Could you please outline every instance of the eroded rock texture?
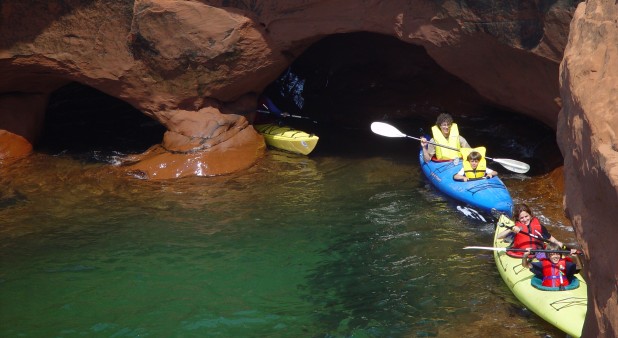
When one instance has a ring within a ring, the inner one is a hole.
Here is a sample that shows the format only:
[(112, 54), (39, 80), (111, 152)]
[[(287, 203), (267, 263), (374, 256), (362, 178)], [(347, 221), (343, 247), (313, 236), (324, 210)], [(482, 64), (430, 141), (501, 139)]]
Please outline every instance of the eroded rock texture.
[[(404, 43), (420, 45), (444, 69), (467, 83), (491, 103), (529, 115), (556, 129), (565, 159), (565, 204), (589, 256), (591, 309), (586, 327), (586, 336), (617, 335), (617, 305), (615, 228), (618, 173), (616, 152), (618, 59), (617, 10), (615, 1), (589, 1), (579, 6), (570, 28), (569, 46), (564, 52), (576, 1), (366, 1), (250, 1), (246, 0), (196, 1), (145, 0), (129, 1), (37, 1), (5, 0), (0, 5), (0, 160), (5, 166), (9, 160), (28, 154), (39, 137), (50, 93), (71, 82), (82, 83), (128, 103), (168, 128), (162, 142), (144, 153), (127, 159), (125, 169), (146, 178), (157, 179), (225, 174), (251, 166), (264, 152), (264, 142), (241, 114), (255, 109), (258, 94), (311, 45), (323, 37), (336, 33), (373, 32), (397, 38)], [(559, 66), (564, 54), (561, 92), (559, 88)], [(565, 104), (558, 124), (559, 96)]]
[(618, 337), (618, 247), (616, 241), (618, 210), (618, 107), (618, 4), (614, 1), (589, 1), (578, 7), (571, 25), (571, 32), (561, 68), (561, 94), (564, 105), (560, 115), (557, 132), (559, 144), (564, 157), (565, 191), (565, 205), (568, 215), (576, 229), (576, 233), (587, 254), (589, 270), (589, 305), (584, 333), (584, 337)]
[[(285, 1), (170, 1), (142, 0), (133, 2), (77, 1), (22, 2), (2, 1), (0, 59), (3, 80), (0, 85), (0, 128), (34, 143), (40, 134), (49, 93), (68, 83), (78, 82), (125, 101), (168, 128), (163, 142), (141, 156), (133, 157), (128, 170), (141, 172), (143, 177), (164, 179), (192, 175), (215, 175), (237, 171), (252, 165), (264, 152), (264, 143), (240, 114), (255, 109), (257, 95), (313, 43), (330, 34), (367, 31), (396, 37), (404, 43), (420, 44), (444, 69), (467, 82), (485, 98), (497, 105), (530, 115), (554, 127), (558, 112), (558, 65), (561, 59), (573, 7), (571, 1), (558, 1), (551, 5), (534, 1), (514, 2), (504, 1), (465, 3), (454, 1), (306, 1), (301, 4)], [(20, 156), (28, 152), (28, 147), (13, 147), (11, 152), (4, 152), (3, 158)]]

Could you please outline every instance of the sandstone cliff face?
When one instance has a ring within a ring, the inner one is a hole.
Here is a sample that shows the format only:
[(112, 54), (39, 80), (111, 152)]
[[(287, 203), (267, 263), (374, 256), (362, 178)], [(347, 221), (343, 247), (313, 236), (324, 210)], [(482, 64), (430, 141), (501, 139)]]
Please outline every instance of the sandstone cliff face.
[[(177, 1), (143, 2), (105, 2), (58, 1), (34, 3), (7, 1), (2, 3), (0, 63), (4, 79), (0, 85), (0, 128), (34, 143), (39, 135), (49, 94), (63, 85), (74, 81), (88, 85), (127, 102), (164, 125), (168, 130), (163, 143), (142, 156), (139, 163), (128, 166), (129, 170), (138, 171), (149, 178), (175, 178), (190, 175), (215, 175), (233, 172), (250, 166), (261, 156), (265, 148), (262, 138), (249, 126), (244, 117), (226, 113), (246, 111), (255, 107), (255, 94), (287, 65), (280, 56), (268, 56), (274, 52), (268, 49), (260, 32), (249, 17), (195, 2)], [(17, 157), (18, 153), (12, 152), (10, 157)]]
[(615, 221), (618, 217), (618, 118), (617, 110), (618, 104), (618, 5), (613, 1), (590, 1), (578, 7), (571, 25), (571, 32), (561, 67), (561, 94), (564, 106), (560, 114), (557, 133), (559, 144), (564, 157), (565, 190), (564, 197), (567, 214), (572, 221), (580, 242), (584, 244), (589, 270), (589, 309), (584, 332), (585, 337), (617, 337), (618, 331), (618, 247), (615, 243), (617, 226)]
[[(446, 70), (465, 81), (492, 103), (530, 115), (554, 128), (558, 112), (558, 65), (561, 59), (573, 7), (570, 1), (559, 1), (550, 6), (533, 1), (509, 2), (462, 3), (457, 1), (306, 1), (300, 4), (283, 1), (170, 1), (142, 0), (133, 2), (79, 1), (57, 1), (26, 3), (11, 0), (2, 2), (0, 33), (0, 66), (4, 79), (0, 85), (0, 128), (34, 143), (39, 135), (49, 94), (63, 85), (74, 81), (90, 86), (127, 102), (165, 126), (168, 130), (163, 142), (141, 156), (132, 158), (128, 170), (141, 172), (143, 177), (164, 179), (192, 175), (216, 175), (237, 171), (252, 165), (264, 152), (264, 142), (239, 114), (255, 109), (257, 95), (313, 43), (330, 34), (363, 31), (395, 36), (403, 42), (421, 45)], [(27, 146), (14, 148), (9, 156), (17, 157), (29, 151)], [(218, 162), (225, 157), (225, 166)]]

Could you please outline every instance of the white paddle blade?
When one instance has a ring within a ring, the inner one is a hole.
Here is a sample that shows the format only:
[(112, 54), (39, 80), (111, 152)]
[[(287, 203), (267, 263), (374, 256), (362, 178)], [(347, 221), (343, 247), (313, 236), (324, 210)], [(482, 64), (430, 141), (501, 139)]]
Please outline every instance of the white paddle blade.
[(371, 125), (371, 130), (375, 133), (382, 136), (391, 137), (405, 137), (408, 136), (402, 133), (396, 128), (386, 123), (380, 122), (373, 122)]
[(467, 246), (462, 249), (471, 249), (484, 250), (497, 251), (501, 252), (502, 251), (506, 251), (506, 248), (492, 247), (474, 246)]
[(526, 163), (510, 159), (506, 159), (494, 158), (493, 161), (498, 163), (500, 164), (507, 169), (514, 172), (519, 173), (526, 173), (530, 170), (530, 166)]

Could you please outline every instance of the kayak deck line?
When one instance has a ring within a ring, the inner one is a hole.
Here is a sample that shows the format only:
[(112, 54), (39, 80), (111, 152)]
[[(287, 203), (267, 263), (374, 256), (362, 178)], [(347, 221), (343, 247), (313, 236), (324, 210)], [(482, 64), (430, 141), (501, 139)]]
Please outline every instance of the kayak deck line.
[(253, 126), (264, 138), (266, 144), (274, 148), (298, 154), (307, 155), (313, 151), (317, 144), (319, 137), (313, 134), (311, 134), (286, 126), (281, 126), (277, 124), (259, 124)]
[(425, 162), (422, 149), (419, 152), (419, 161), (423, 174), (436, 189), (445, 195), (469, 206), (476, 211), (481, 211), (491, 215), (493, 208), (500, 212), (510, 215), (512, 211), (513, 201), (507, 188), (498, 176), (473, 180), (463, 181), (456, 181), (453, 177), (462, 167), (462, 161), (442, 161), (438, 162), (434, 161)]
[[(506, 285), (509, 289), (524, 306), (549, 323), (573, 337), (580, 337), (587, 311), (587, 283), (579, 273), (574, 275), (579, 281), (579, 287), (565, 290), (541, 290), (532, 285), (534, 274), (528, 269), (522, 266), (522, 259), (508, 256), (506, 250), (501, 251), (493, 251), (496, 267)], [(493, 247), (507, 249), (511, 242), (497, 238), (503, 227), (507, 227), (515, 223), (506, 216), (501, 215), (496, 225)]]

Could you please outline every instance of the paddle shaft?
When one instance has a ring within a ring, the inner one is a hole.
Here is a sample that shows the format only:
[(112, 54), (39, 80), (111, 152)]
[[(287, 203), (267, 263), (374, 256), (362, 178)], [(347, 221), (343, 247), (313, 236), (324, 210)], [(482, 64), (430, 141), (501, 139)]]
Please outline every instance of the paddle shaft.
[[(519, 232), (530, 237), (541, 240), (542, 241), (547, 243), (551, 243), (551, 241), (547, 239), (531, 234), (522, 230)], [(504, 224), (500, 224), (503, 226), (512, 230), (512, 228), (515, 226), (509, 226)], [(524, 249), (511, 249), (508, 251), (515, 251), (520, 250), (527, 251)], [(546, 252), (557, 252), (559, 251), (553, 251), (549, 251)], [(578, 254), (581, 254), (581, 251), (578, 250)], [(565, 246), (563, 246), (563, 248), (568, 248)], [(540, 252), (544, 252), (546, 251), (538, 251)], [(567, 252), (570, 253), (570, 251)], [(531, 250), (534, 251), (536, 250)]]
[[(536, 249), (531, 249), (528, 251), (533, 252), (553, 253), (570, 254), (571, 252), (572, 251), (562, 250), (556, 250)], [(508, 249), (507, 247), (506, 251), (521, 252), (525, 252), (529, 250), (527, 249)]]
[[(519, 233), (521, 233), (530, 237), (533, 238), (540, 240), (547, 243), (551, 243), (551, 241), (540, 236), (534, 235), (522, 230), (520, 230)], [(503, 224), (501, 225), (512, 230), (514, 226), (510, 226)]]
[(280, 117), (290, 117), (302, 119), (306, 119), (312, 121), (313, 123), (317, 123), (317, 121), (311, 119), (311, 118), (303, 116), (291, 114), (286, 112), (279, 113), (271, 112), (271, 111), (267, 109), (265, 110), (259, 109), (255, 110), (260, 113), (262, 113), (274, 115)]
[[(427, 140), (426, 142), (435, 146), (437, 146), (445, 148), (456, 151), (459, 151), (460, 149), (440, 144), (433, 142)], [(405, 137), (411, 138), (416, 140), (423, 141), (419, 138), (413, 137), (414, 136), (405, 135)], [(494, 160), (493, 158), (485, 156), (485, 158), (490, 160)]]
[(559, 250), (537, 249), (516, 249), (496, 247), (485, 247), (471, 246), (467, 246), (469, 247), (464, 247), (464, 249), (476, 249), (483, 250), (500, 251), (500, 252), (504, 251), (521, 252), (525, 252), (529, 251), (533, 253), (536, 252), (553, 253), (570, 254), (571, 252), (572, 251), (563, 250)]
[[(405, 137), (410, 138), (423, 141), (419, 138), (413, 137), (402, 133), (396, 128), (386, 123), (382, 122), (373, 122), (371, 125), (371, 130), (375, 133), (383, 136), (390, 137)], [(524, 173), (529, 172), (530, 166), (522, 162), (509, 159), (500, 159), (488, 157), (484, 157), (486, 158), (500, 164), (507, 169), (514, 172), (519, 173)], [(448, 146), (428, 141), (427, 142), (435, 146), (438, 146), (457, 151), (460, 150), (449, 146)]]

